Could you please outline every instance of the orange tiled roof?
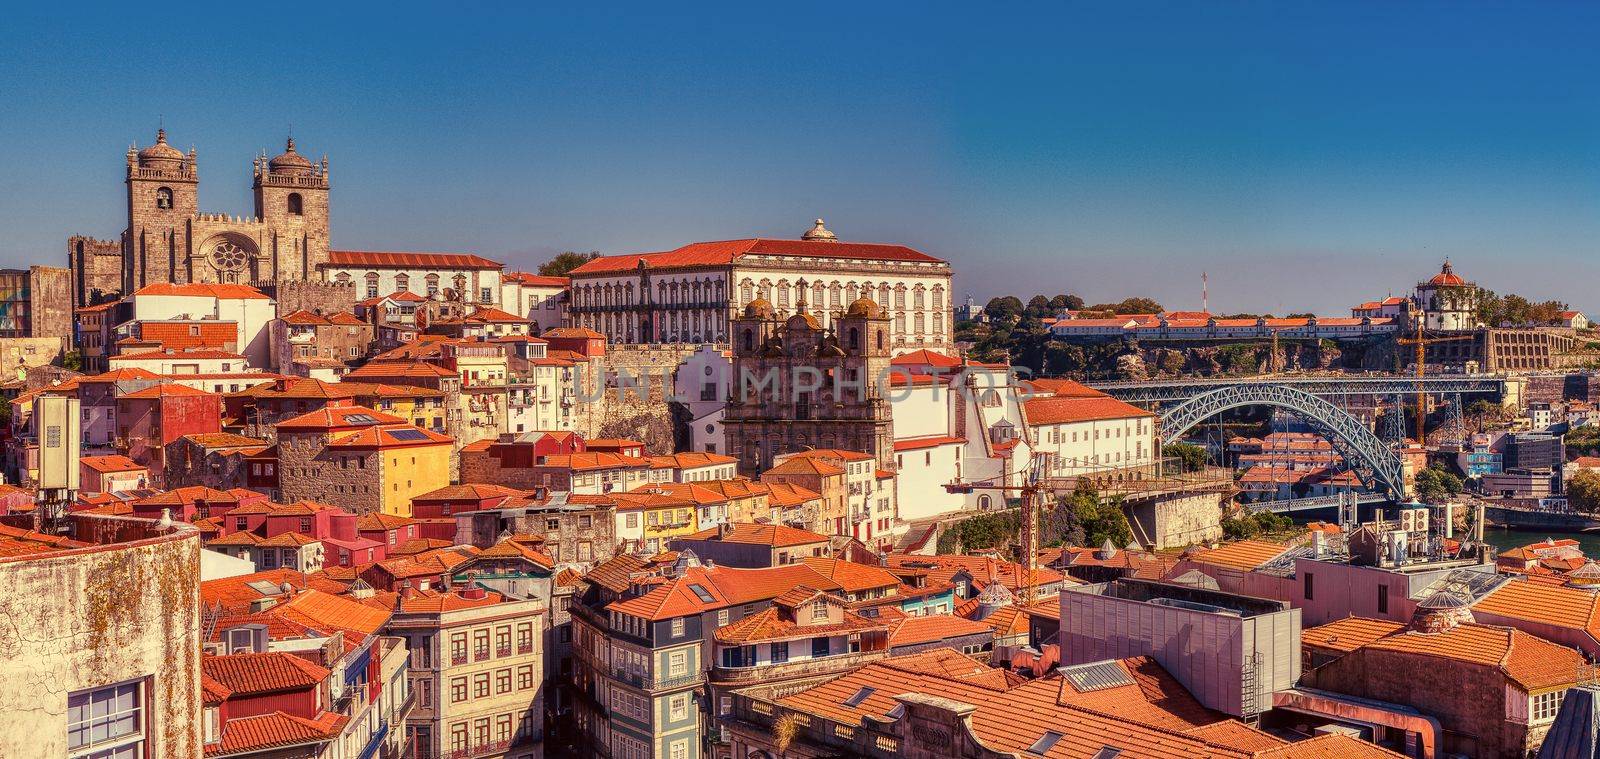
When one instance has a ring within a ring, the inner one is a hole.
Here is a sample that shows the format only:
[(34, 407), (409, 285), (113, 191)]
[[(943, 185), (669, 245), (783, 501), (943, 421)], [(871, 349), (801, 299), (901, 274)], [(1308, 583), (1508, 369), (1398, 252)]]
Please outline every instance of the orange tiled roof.
[(341, 733), (349, 718), (333, 712), (323, 713), (316, 721), (279, 711), (270, 713), (229, 719), (224, 725), (220, 742), (205, 746), (204, 753), (209, 756), (234, 755), (260, 751), (282, 746), (331, 741)]
[(838, 559), (815, 557), (807, 557), (802, 560), (804, 565), (837, 583), (840, 589), (846, 592), (855, 592), (877, 588), (891, 587), (899, 585), (899, 579), (891, 573), (881, 568)]
[(501, 269), (505, 265), (474, 254), (462, 253), (330, 250), (327, 265), (352, 267), (371, 266), (397, 268), (472, 269)]
[[(689, 567), (680, 578), (659, 586), (640, 596), (611, 603), (605, 608), (621, 613), (650, 620), (663, 620), (733, 605), (722, 593), (718, 585), (706, 576), (706, 570), (698, 567)], [(702, 600), (699, 594), (690, 588), (691, 584), (705, 591), (709, 600)]]
[(346, 407), (327, 407), (282, 421), (277, 424), (278, 430), (324, 430), (352, 428), (383, 424), (407, 424), (406, 420), (386, 413), (362, 406), (350, 406)]
[(344, 632), (346, 639), (354, 643), (380, 631), (390, 618), (390, 611), (375, 609), (348, 598), (310, 589), (299, 592), (268, 610), (272, 614), (330, 633), (334, 631)]
[(571, 280), (566, 277), (547, 276), (526, 272), (504, 272), (501, 279), (503, 283), (512, 282), (525, 286), (546, 287), (567, 287)]
[(1023, 416), (1028, 425), (1058, 424), (1117, 419), (1152, 417), (1153, 413), (1114, 398), (1090, 396), (1052, 396), (1026, 399), (1023, 403)]
[(226, 688), (234, 695), (255, 695), (311, 688), (320, 685), (331, 671), (293, 654), (279, 652), (233, 654), (222, 656), (203, 656), (201, 661), (203, 674)]
[(885, 629), (885, 624), (848, 611), (844, 612), (842, 619), (839, 623), (806, 625), (799, 624), (788, 618), (776, 607), (768, 607), (760, 612), (717, 629), (714, 634), (716, 641), (725, 644), (746, 644), (834, 635), (842, 633)]
[(86, 466), (95, 471), (104, 473), (134, 471), (142, 470), (146, 468), (123, 455), (112, 454), (99, 456), (84, 456), (79, 459), (81, 465)]
[(1225, 544), (1216, 548), (1200, 552), (1192, 559), (1197, 562), (1250, 571), (1287, 551), (1288, 547), (1278, 543), (1250, 540), (1244, 540)]
[(1498, 617), (1505, 620), (1516, 620), (1582, 631), (1600, 640), (1600, 596), (1580, 589), (1519, 579), (1504, 583), (1472, 606), (1473, 614), (1488, 617), (1480, 621), (1499, 623)]
[(0, 557), (11, 557), (45, 553), (87, 547), (91, 544), (66, 538), (4, 525), (0, 525)]
[(1405, 629), (1407, 625), (1395, 621), (1351, 616), (1331, 623), (1306, 629), (1302, 633), (1302, 645), (1334, 650), (1347, 653)]
[(893, 647), (923, 644), (976, 634), (992, 635), (993, 631), (991, 627), (983, 622), (948, 614), (940, 615), (906, 616), (890, 623), (889, 643)]
[(603, 256), (588, 262), (569, 273), (575, 277), (586, 275), (634, 271), (643, 263), (651, 269), (671, 269), (729, 265), (748, 255), (763, 255), (793, 257), (936, 263), (944, 262), (908, 247), (898, 245), (788, 239), (749, 238), (736, 240), (692, 243), (671, 251)]
[(1385, 651), (1443, 658), (1497, 668), (1522, 689), (1529, 692), (1571, 685), (1579, 679), (1579, 670), (1584, 664), (1583, 656), (1574, 650), (1510, 627), (1465, 623), (1439, 633), (1432, 634), (1410, 631), (1382, 638), (1364, 647), (1363, 651)]
[(270, 299), (265, 294), (253, 287), (235, 284), (214, 284), (192, 283), (186, 284), (154, 283), (134, 291), (133, 296), (168, 296), (209, 297), (221, 299)]
[(711, 528), (686, 536), (681, 539), (703, 541), (713, 540), (726, 543), (755, 544), (775, 547), (788, 547), (829, 542), (829, 537), (820, 534), (783, 525), (744, 523), (729, 523), (727, 535), (720, 534), (720, 528)]
[(833, 476), (844, 474), (845, 470), (825, 461), (806, 457), (796, 456), (766, 470), (764, 474), (787, 475), (810, 475)]
[(402, 422), (394, 424), (370, 426), (330, 442), (330, 446), (344, 448), (394, 448), (420, 446), (449, 445), (455, 440), (449, 436)]

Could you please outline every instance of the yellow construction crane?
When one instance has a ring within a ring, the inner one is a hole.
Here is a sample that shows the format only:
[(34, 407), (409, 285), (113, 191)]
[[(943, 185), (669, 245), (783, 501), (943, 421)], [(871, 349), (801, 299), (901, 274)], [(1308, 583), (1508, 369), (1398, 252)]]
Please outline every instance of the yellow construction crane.
[[(1426, 398), (1427, 394), (1421, 381), (1425, 375), (1426, 346), (1437, 343), (1478, 339), (1475, 334), (1440, 337), (1431, 337), (1426, 334), (1420, 312), (1412, 316), (1413, 337), (1397, 337), (1397, 345), (1415, 345), (1415, 375), (1418, 380), (1416, 394), (1416, 439), (1420, 445), (1426, 446), (1425, 430)], [(1396, 354), (1397, 365), (1399, 361), (1399, 350)]]

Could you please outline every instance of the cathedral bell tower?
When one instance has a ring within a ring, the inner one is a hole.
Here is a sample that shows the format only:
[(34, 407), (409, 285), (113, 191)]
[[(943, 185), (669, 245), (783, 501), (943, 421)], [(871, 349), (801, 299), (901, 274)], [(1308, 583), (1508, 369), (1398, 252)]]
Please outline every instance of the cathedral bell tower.
[(329, 247), (329, 171), (326, 156), (315, 162), (297, 152), (293, 137), (287, 139), (284, 153), (270, 159), (262, 155), (253, 162), (255, 214), (264, 223), (263, 257), (268, 265), (256, 274), (262, 280), (317, 280), (321, 278), (319, 267), (327, 262)]
[(158, 130), (155, 144), (142, 149), (131, 146), (127, 153), (126, 179), (128, 207), (128, 228), (123, 244), (122, 269), (122, 293), (130, 293), (150, 283), (186, 281), (186, 263), (190, 247), (190, 221), (197, 212), (198, 177), (195, 150), (186, 154), (170, 145), (163, 128)]

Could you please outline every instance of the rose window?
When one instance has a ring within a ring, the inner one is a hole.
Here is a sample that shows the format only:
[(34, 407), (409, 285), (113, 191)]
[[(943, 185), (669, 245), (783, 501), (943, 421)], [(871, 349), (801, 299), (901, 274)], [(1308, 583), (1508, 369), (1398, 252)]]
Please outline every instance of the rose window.
[(208, 262), (217, 270), (223, 272), (237, 272), (244, 269), (249, 259), (249, 254), (243, 249), (231, 242), (224, 241), (216, 245), (208, 255)]

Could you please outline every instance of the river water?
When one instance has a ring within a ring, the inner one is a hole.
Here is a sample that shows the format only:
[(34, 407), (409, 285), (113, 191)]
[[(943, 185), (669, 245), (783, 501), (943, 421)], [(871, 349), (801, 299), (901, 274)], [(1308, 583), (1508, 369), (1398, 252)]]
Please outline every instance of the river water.
[(1600, 559), (1600, 533), (1549, 533), (1488, 528), (1485, 533), (1485, 541), (1501, 550), (1519, 547), (1544, 540), (1545, 538), (1560, 539), (1566, 538), (1577, 540), (1585, 555), (1591, 558)]

